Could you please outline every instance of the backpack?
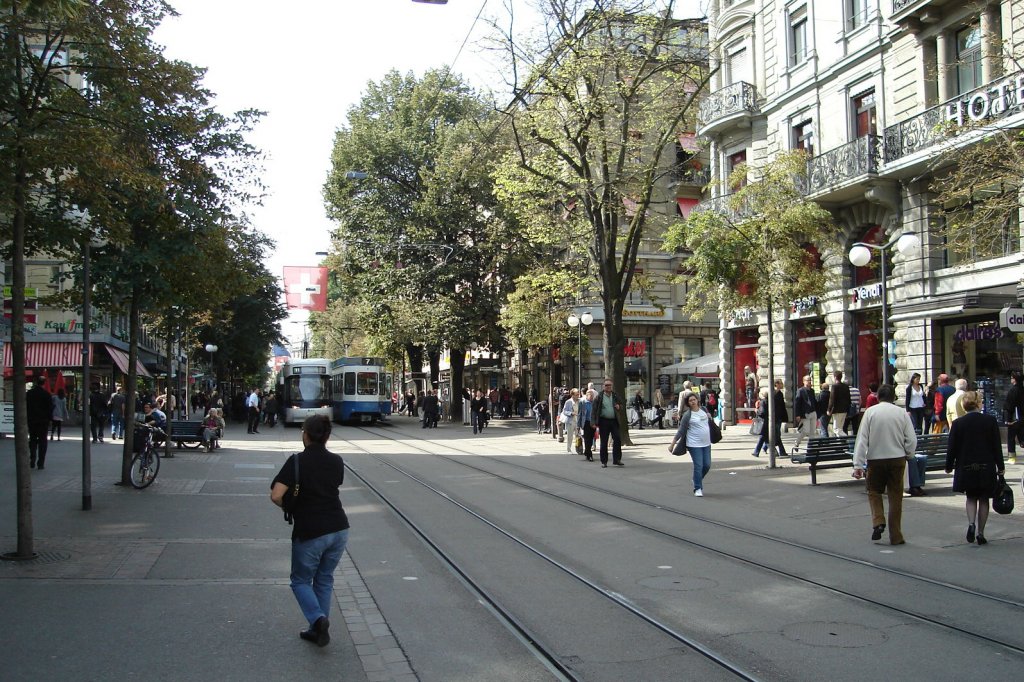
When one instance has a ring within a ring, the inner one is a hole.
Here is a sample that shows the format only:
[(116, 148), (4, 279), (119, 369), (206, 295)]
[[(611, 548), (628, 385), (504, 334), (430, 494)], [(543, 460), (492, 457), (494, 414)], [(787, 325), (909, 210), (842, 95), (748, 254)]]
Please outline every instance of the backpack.
[(707, 395), (707, 406), (711, 408), (717, 408), (717, 397), (714, 391), (709, 391)]

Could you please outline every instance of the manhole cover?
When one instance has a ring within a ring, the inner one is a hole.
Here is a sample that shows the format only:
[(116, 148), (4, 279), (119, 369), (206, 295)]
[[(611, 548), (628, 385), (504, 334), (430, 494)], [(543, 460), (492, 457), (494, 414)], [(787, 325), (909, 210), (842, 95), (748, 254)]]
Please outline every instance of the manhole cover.
[(846, 648), (858, 648), (878, 645), (886, 641), (887, 637), (883, 632), (855, 624), (831, 622), (809, 622), (789, 625), (783, 628), (782, 633), (787, 639), (812, 646), (824, 646)]
[(718, 586), (717, 582), (708, 578), (684, 576), (657, 576), (639, 580), (638, 583), (643, 586), (660, 590), (689, 591), (712, 589)]

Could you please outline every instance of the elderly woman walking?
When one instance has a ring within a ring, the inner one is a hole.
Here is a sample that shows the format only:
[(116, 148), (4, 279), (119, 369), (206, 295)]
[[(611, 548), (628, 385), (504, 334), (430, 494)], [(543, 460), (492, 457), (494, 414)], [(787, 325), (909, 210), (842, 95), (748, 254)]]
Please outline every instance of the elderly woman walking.
[(980, 413), (980, 398), (976, 391), (968, 391), (961, 396), (959, 406), (966, 412), (951, 423), (949, 435), (945, 471), (954, 473), (953, 491), (966, 493), (966, 511), (969, 524), (966, 533), (968, 543), (986, 544), (984, 532), (989, 513), (990, 499), (996, 487), (998, 475), (1002, 475), (1005, 471), (999, 427), (995, 417)]

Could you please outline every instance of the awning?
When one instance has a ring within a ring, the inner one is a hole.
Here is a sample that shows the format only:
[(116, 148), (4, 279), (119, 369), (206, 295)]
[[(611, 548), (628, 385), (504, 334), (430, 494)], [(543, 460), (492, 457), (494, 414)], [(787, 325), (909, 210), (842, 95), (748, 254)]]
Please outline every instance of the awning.
[[(128, 374), (129, 360), (129, 354), (108, 344), (105, 344), (105, 348), (114, 363), (123, 374)], [(143, 377), (152, 378), (152, 374), (136, 359), (136, 365), (137, 375)]]
[(696, 374), (707, 375), (717, 374), (719, 370), (719, 355), (714, 353), (687, 360), (683, 362), (663, 367), (660, 373)]
[[(82, 344), (71, 342), (48, 342), (26, 341), (25, 346), (25, 363), (27, 368), (65, 368), (80, 367), (82, 363)], [(13, 346), (9, 342), (4, 344), (4, 369), (13, 369)], [(90, 364), (92, 361), (92, 348), (90, 343)]]
[(964, 312), (964, 305), (958, 305), (941, 308), (934, 308), (930, 310), (921, 310), (898, 314), (889, 316), (888, 321), (893, 322), (907, 320), (912, 320), (941, 317), (959, 314)]

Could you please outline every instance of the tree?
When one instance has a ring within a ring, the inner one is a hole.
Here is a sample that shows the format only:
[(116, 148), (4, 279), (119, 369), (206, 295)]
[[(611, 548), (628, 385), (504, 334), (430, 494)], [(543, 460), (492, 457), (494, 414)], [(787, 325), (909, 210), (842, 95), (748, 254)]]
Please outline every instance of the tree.
[[(688, 252), (686, 278), (690, 293), (684, 309), (695, 317), (716, 308), (724, 318), (736, 309), (751, 308), (766, 310), (768, 319), (769, 443), (775, 443), (774, 392), (774, 341), (773, 314), (776, 306), (805, 297), (824, 295), (832, 276), (815, 255), (815, 251), (836, 258), (839, 250), (838, 235), (829, 212), (814, 202), (804, 199), (802, 188), (807, 175), (807, 157), (802, 151), (777, 154), (768, 164), (755, 170), (743, 164), (729, 177), (729, 186), (736, 191), (727, 195), (717, 210), (695, 211), (667, 231), (664, 250)], [(775, 467), (775, 446), (770, 449), (770, 467)]]
[[(432, 380), (437, 381), (437, 362), (443, 347), (451, 350), (453, 391), (461, 387), (464, 348), (472, 342), (501, 351), (505, 345), (497, 324), (497, 309), (525, 255), (514, 225), (494, 197), (492, 171), (504, 148), (488, 106), (453, 73), (431, 70), (421, 79), (392, 72), (379, 83), (370, 83), (360, 103), (348, 113), (348, 124), (337, 133), (325, 195), (329, 216), (337, 221), (335, 253), (328, 261), (339, 281), (337, 294), (354, 305), (369, 347), (391, 357), (397, 346), (403, 347), (414, 370), (422, 366), (424, 354), (431, 362)], [(346, 176), (352, 169), (367, 173), (366, 179), (355, 183)], [(453, 401), (457, 417), (461, 402)]]
[[(697, 98), (709, 79), (705, 29), (700, 22), (682, 22), (673, 18), (676, 2), (597, 0), (551, 0), (542, 4), (546, 30), (536, 48), (518, 43), (510, 32), (504, 38), (512, 62), (514, 101), (505, 111), (517, 147), (501, 177), (504, 195), (516, 208), (521, 221), (532, 215), (530, 236), (543, 239), (543, 235), (564, 236), (589, 256), (589, 273), (604, 311), (604, 368), (621, 396), (625, 386), (623, 308), (633, 285), (638, 250), (644, 235), (665, 227), (676, 208), (667, 180), (675, 162), (674, 147), (680, 133), (693, 129)], [(524, 66), (532, 69), (524, 80), (517, 80)], [(625, 427), (624, 407), (619, 418)]]

